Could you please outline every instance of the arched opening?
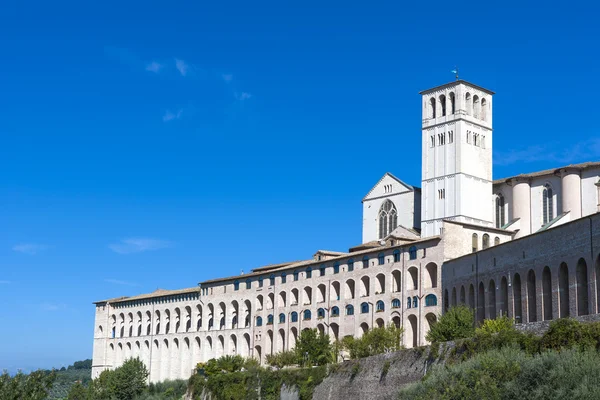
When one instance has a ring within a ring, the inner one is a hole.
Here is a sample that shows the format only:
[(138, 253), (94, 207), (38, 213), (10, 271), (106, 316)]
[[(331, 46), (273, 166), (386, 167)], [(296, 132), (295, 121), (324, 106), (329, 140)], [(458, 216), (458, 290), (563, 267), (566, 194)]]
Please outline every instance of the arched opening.
[(269, 293), (267, 297), (268, 301), (267, 305), (267, 309), (271, 309), (270, 310), (274, 309), (275, 300), (275, 296), (274, 293)]
[(326, 287), (324, 284), (320, 284), (319, 286), (318, 284), (317, 297), (317, 303), (321, 303), (325, 302), (326, 296)]
[(542, 277), (542, 290), (543, 320), (553, 320), (552, 311), (552, 296), (551, 277), (551, 273), (550, 269), (547, 265), (543, 270)]
[(543, 212), (542, 211), (543, 217), (543, 225), (545, 225), (553, 220), (554, 216), (553, 197), (553, 192), (552, 188), (549, 184), (545, 184), (542, 194)]
[(262, 349), (260, 345), (256, 345), (254, 349), (254, 357), (261, 365), (262, 363)]
[(295, 348), (298, 336), (298, 330), (296, 327), (292, 327), (290, 331), (289, 346), (288, 350)]
[(446, 289), (444, 290), (443, 299), (443, 311), (446, 312), (448, 311), (449, 307), (449, 297), (448, 290)]
[(470, 284), (469, 291), (469, 301), (468, 306), (473, 309), (475, 308), (475, 302), (474, 285), (472, 284)]
[(332, 339), (335, 341), (339, 340), (339, 325), (336, 323), (332, 323), (330, 326), (331, 336), (332, 334)]
[(217, 358), (217, 359), (223, 356), (224, 354), (224, 347), (225, 349), (224, 342), (224, 338), (221, 334), (220, 336), (219, 334), (217, 342), (217, 346), (215, 358)]
[(303, 290), (303, 305), (310, 305), (312, 302), (312, 289), (310, 286), (306, 286)]
[(364, 322), (360, 324), (361, 332), (361, 336), (368, 332), (369, 328), (368, 324)]
[(413, 348), (418, 346), (418, 324), (417, 317), (412, 314), (408, 316), (409, 328), (407, 331), (407, 342), (408, 346)]
[(489, 319), (495, 319), (496, 317), (496, 288), (494, 280), (490, 280), (488, 287), (488, 296), (489, 302), (488, 300), (489, 308), (488, 310), (489, 314)]
[(479, 285), (478, 289), (477, 312), (477, 321), (479, 322), (483, 322), (485, 318), (485, 293), (484, 286), (483, 282), (480, 282)]
[(205, 338), (204, 353), (205, 353), (204, 360), (208, 360), (212, 358), (214, 358), (213, 353), (213, 346), (212, 337), (209, 336)]
[(394, 270), (392, 273), (392, 288), (393, 292), (400, 292), (401, 290), (401, 272), (398, 270)]
[(378, 328), (383, 328), (385, 325), (384, 320), (380, 318), (378, 318), (375, 322), (375, 326)]
[(385, 293), (385, 275), (383, 274), (378, 274), (376, 277), (376, 294), (381, 294)]
[(319, 334), (319, 336), (324, 336), (325, 334), (325, 329), (323, 324), (318, 324), (317, 326), (317, 330)]
[(160, 379), (161, 381), (165, 380), (170, 379), (170, 362), (169, 351), (170, 347), (168, 339), (164, 339), (161, 344), (160, 359)]
[(427, 264), (426, 268), (426, 272), (424, 282), (424, 287), (425, 289), (432, 288), (437, 288), (437, 269), (438, 269), (436, 264), (432, 262)]
[(396, 315), (396, 316), (393, 317), (392, 320), (393, 325), (397, 328), (400, 328), (401, 326), (401, 322), (400, 317)]
[(432, 118), (436, 118), (436, 99), (433, 97), (431, 97), (429, 101), (429, 117)]
[(361, 278), (360, 297), (368, 297), (370, 294), (370, 279), (368, 276), (364, 276)]
[(259, 311), (263, 309), (264, 302), (263, 297), (262, 295), (258, 295), (256, 299), (256, 311)]
[(295, 288), (291, 290), (291, 305), (298, 305), (299, 301), (299, 290)]
[(456, 289), (454, 286), (452, 289), (451, 306), (453, 307), (457, 305), (457, 296)]
[(286, 293), (285, 291), (281, 291), (279, 294), (279, 306), (282, 307), (286, 307)]
[(508, 315), (508, 289), (507, 278), (503, 276), (501, 280), (500, 289), (499, 315), (501, 316)]
[(465, 110), (467, 114), (468, 115), (472, 115), (471, 102), (471, 95), (468, 91), (465, 95)]
[(537, 307), (536, 299), (537, 297), (535, 277), (535, 273), (532, 269), (528, 272), (527, 285), (527, 289), (528, 311), (528, 322), (537, 322), (537, 317), (536, 313)]
[(332, 301), (336, 301), (340, 300), (340, 283), (336, 281), (335, 281), (331, 283), (330, 296), (330, 300)]
[(570, 313), (569, 308), (569, 283), (568, 268), (567, 264), (563, 262), (560, 266), (559, 271), (559, 318), (563, 318), (568, 317)]
[(441, 95), (439, 98), (440, 105), (441, 111), (441, 116), (446, 116), (446, 99), (445, 95)]
[(480, 118), (484, 121), (488, 120), (487, 119), (487, 102), (485, 98), (482, 98), (481, 101), (481, 109)]
[(379, 239), (383, 239), (389, 235), (397, 226), (397, 216), (398, 214), (395, 205), (390, 200), (386, 200), (382, 205), (379, 211)]
[(350, 279), (346, 281), (345, 288), (345, 294), (344, 298), (347, 300), (354, 299), (355, 297), (355, 285), (354, 280)]
[(474, 252), (478, 251), (478, 235), (475, 233), (473, 233), (472, 236), (472, 252)]
[(285, 341), (286, 343), (285, 337), (285, 333), (284, 329), (280, 329), (279, 331), (279, 335), (277, 345), (277, 352), (281, 352), (285, 350)]
[(427, 332), (429, 332), (434, 324), (437, 322), (437, 318), (435, 314), (433, 313), (429, 313), (425, 315), (425, 320), (427, 323)]
[(519, 274), (515, 274), (513, 281), (513, 293), (514, 311), (514, 315), (515, 323), (523, 323), (522, 312), (522, 297), (521, 280)]
[(451, 110), (451, 114), (455, 114), (456, 109), (455, 102), (455, 96), (454, 92), (450, 92), (449, 95)]
[(490, 237), (487, 233), (483, 235), (482, 240), (482, 249), (486, 249), (490, 247), (489, 246)]
[(243, 346), (242, 346), (240, 355), (245, 358), (246, 358), (249, 356), (250, 348), (250, 335), (247, 333), (246, 332), (243, 336), (244, 339), (242, 343), (243, 343)]
[(410, 277), (411, 281), (411, 285), (410, 289), (417, 290), (418, 288), (418, 269), (415, 267), (410, 267), (408, 270)]
[(473, 115), (475, 118), (479, 118), (479, 97), (476, 95), (474, 95), (473, 98)]
[(251, 301), (250, 300), (246, 300), (244, 301), (245, 309), (245, 317), (244, 326), (246, 327), (250, 327), (252, 319), (251, 305)]
[(461, 286), (460, 293), (460, 303), (461, 305), (465, 305), (466, 303), (466, 298), (465, 287), (463, 286)]
[(576, 288), (577, 304), (578, 316), (587, 315), (589, 314), (589, 306), (588, 285), (587, 266), (586, 261), (582, 258), (580, 258), (577, 265), (576, 270)]

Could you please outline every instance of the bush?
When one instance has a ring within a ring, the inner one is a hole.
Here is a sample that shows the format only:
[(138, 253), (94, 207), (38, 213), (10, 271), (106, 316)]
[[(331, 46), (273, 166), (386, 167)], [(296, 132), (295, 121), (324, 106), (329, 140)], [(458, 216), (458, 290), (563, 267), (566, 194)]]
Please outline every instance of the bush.
[(482, 325), (475, 330), (475, 335), (486, 334), (494, 334), (498, 333), (502, 331), (512, 331), (514, 328), (514, 321), (506, 316), (502, 316), (495, 319), (487, 319), (483, 321)]
[(300, 335), (295, 347), (297, 358), (303, 365), (326, 365), (331, 360), (332, 356), (333, 348), (328, 335), (321, 334), (315, 329), (305, 329)]
[(286, 351), (274, 354), (270, 354), (266, 356), (266, 360), (268, 365), (280, 368), (287, 366), (298, 365), (298, 358), (297, 353), (293, 350), (289, 351)]
[(474, 322), (472, 310), (464, 305), (460, 305), (449, 309), (446, 313), (438, 317), (438, 321), (432, 324), (430, 329), (425, 338), (430, 342), (444, 342), (473, 336), (475, 332), (474, 327)]
[(12, 377), (5, 370), (0, 376), (0, 399), (5, 400), (19, 400), (23, 399), (34, 400), (42, 400), (46, 398), (56, 378), (56, 374), (54, 371), (50, 372), (39, 370), (26, 375), (19, 371), (17, 374)]
[(403, 332), (403, 328), (397, 328), (393, 323), (387, 327), (375, 328), (363, 334), (363, 337), (357, 339), (351, 336), (347, 336), (342, 339), (342, 347), (350, 353), (350, 359), (362, 358), (391, 351), (396, 351), (402, 349), (401, 341)]

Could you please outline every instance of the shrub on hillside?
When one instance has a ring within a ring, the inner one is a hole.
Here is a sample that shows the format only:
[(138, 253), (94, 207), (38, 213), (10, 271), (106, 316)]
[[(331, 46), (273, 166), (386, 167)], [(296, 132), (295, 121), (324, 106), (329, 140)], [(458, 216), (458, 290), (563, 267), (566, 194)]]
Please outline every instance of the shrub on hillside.
[(463, 305), (452, 307), (445, 313), (438, 317), (438, 321), (433, 323), (425, 338), (430, 342), (444, 342), (464, 338), (472, 337), (475, 332), (474, 326), (473, 311), (469, 308)]
[(347, 336), (342, 339), (342, 348), (349, 352), (351, 359), (362, 358), (391, 351), (396, 351), (402, 349), (401, 341), (403, 332), (403, 328), (397, 328), (393, 323), (386, 327), (378, 327), (366, 332), (359, 338), (355, 338), (351, 336)]

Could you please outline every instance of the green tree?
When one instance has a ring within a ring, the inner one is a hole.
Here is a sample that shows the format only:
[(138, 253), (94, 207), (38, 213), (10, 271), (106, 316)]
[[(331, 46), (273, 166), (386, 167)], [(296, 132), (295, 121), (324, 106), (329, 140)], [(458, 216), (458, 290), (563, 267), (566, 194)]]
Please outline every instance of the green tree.
[(5, 370), (0, 376), (0, 399), (5, 400), (20, 400), (24, 399), (31, 400), (42, 400), (46, 398), (56, 378), (56, 374), (54, 371), (50, 372), (39, 370), (26, 375), (19, 371), (16, 375), (12, 377)]
[(429, 331), (426, 336), (426, 339), (431, 342), (444, 342), (464, 338), (472, 337), (475, 332), (473, 315), (471, 309), (463, 305), (459, 305), (451, 308), (445, 313), (438, 317), (438, 322), (433, 323)]
[(391, 351), (396, 351), (402, 349), (401, 341), (403, 332), (403, 328), (398, 328), (393, 323), (386, 327), (378, 327), (364, 333), (362, 337), (357, 339), (351, 336), (344, 337), (342, 340), (342, 347), (349, 352), (352, 359), (366, 357)]
[(88, 398), (88, 389), (83, 386), (80, 382), (76, 382), (73, 386), (72, 385), (68, 394), (67, 400), (87, 400)]
[(295, 350), (298, 358), (303, 364), (306, 363), (309, 365), (325, 365), (331, 360), (332, 348), (330, 341), (329, 335), (319, 334), (316, 329), (307, 329), (302, 331), (296, 344)]
[(273, 354), (268, 354), (266, 357), (267, 364), (278, 368), (282, 368), (286, 366), (297, 365), (299, 362), (297, 353), (293, 350), (289, 351), (284, 351), (279, 353)]
[(114, 370), (112, 375), (109, 380), (109, 392), (116, 400), (130, 400), (143, 392), (146, 386), (149, 373), (144, 363), (138, 358), (133, 358), (124, 362), (122, 366)]

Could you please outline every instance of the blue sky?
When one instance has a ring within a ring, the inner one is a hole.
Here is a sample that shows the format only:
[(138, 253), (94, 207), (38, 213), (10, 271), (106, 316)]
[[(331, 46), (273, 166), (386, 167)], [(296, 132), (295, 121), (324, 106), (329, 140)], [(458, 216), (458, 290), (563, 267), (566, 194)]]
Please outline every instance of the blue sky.
[(599, 76), (597, 3), (553, 6), (549, 3), (487, 2), (219, 2), (45, 2), (6, 1), (0, 11), (0, 226), (0, 368), (26, 368), (59, 366), (92, 356), (93, 300), (196, 285), (197, 281), (233, 274), (266, 264), (309, 257), (318, 249), (344, 250), (361, 241), (361, 199), (386, 170), (414, 185), (420, 185), (420, 99), (417, 92), (453, 80), (451, 70), (457, 64), (463, 78), (497, 92), (494, 102), (494, 177), (499, 177), (600, 158), (600, 135), (593, 119), (598, 115)]

